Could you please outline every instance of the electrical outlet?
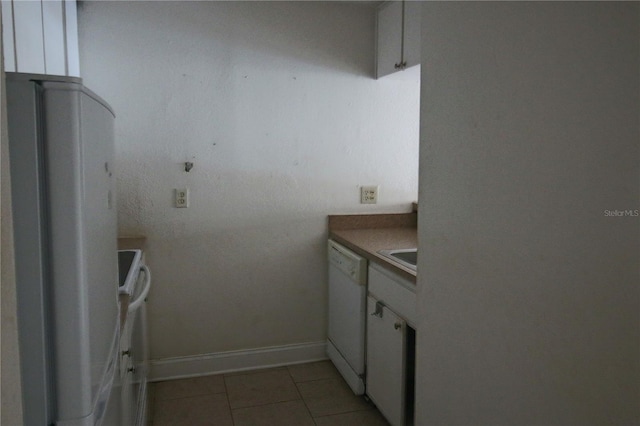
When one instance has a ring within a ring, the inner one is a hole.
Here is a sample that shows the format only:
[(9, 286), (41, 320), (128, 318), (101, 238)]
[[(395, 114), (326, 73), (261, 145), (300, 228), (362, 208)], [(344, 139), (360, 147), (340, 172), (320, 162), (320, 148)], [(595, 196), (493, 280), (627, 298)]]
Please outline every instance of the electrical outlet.
[(175, 207), (178, 208), (187, 208), (189, 205), (189, 192), (188, 188), (183, 188), (185, 189), (175, 189)]
[(360, 204), (376, 204), (378, 197), (378, 192), (379, 186), (361, 186), (361, 197)]

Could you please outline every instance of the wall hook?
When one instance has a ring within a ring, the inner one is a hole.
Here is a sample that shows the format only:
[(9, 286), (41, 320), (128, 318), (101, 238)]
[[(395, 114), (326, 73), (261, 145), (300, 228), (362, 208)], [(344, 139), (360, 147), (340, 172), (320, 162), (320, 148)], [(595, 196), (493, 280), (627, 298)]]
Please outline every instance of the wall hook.
[(193, 162), (185, 162), (185, 172), (191, 172), (189, 171), (193, 168), (194, 164)]

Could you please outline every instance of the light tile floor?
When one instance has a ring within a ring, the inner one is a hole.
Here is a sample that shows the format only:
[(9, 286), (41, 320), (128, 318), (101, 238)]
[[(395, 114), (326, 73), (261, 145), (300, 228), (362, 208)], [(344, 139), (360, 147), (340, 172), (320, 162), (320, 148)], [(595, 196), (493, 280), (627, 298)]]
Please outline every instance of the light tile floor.
[(334, 426), (389, 426), (386, 421), (371, 403), (361, 397), (355, 396), (329, 360), (311, 363), (275, 368), (153, 383), (150, 387), (150, 425), (157, 426)]

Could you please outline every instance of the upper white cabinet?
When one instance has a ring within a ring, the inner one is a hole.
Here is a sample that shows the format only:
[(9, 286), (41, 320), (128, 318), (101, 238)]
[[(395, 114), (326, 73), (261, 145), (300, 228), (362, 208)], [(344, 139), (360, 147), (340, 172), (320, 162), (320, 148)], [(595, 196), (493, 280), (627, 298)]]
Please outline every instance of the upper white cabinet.
[(77, 12), (75, 0), (2, 0), (3, 46), (5, 71), (16, 72), (59, 75), (79, 76), (79, 64), (77, 22)]
[(420, 41), (421, 5), (419, 1), (404, 1), (390, 1), (381, 5), (377, 14), (377, 56), (376, 77), (379, 78), (415, 65), (420, 64)]

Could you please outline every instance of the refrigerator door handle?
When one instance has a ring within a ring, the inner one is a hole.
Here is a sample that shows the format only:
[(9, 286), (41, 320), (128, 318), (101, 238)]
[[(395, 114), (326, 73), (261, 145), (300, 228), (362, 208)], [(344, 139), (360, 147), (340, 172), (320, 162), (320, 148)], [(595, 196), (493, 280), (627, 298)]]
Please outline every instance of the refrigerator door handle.
[(140, 294), (134, 301), (129, 304), (128, 309), (128, 313), (131, 313), (137, 310), (142, 304), (146, 298), (150, 289), (151, 283), (151, 276), (149, 268), (144, 264), (140, 266), (140, 271), (144, 272), (145, 276), (145, 285), (143, 290)]

